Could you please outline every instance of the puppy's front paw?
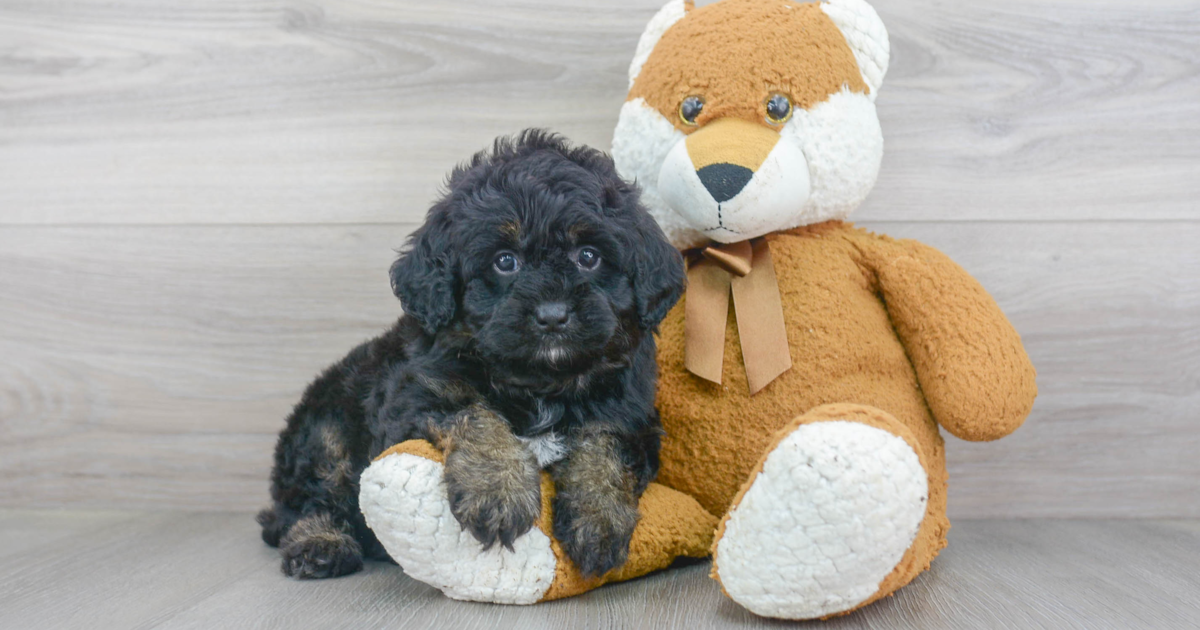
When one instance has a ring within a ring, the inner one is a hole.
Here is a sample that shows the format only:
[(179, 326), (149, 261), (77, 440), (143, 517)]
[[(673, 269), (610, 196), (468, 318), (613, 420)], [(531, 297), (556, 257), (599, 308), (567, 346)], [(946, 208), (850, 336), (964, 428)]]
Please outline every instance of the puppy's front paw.
[(492, 453), (490, 457), (481, 457), (459, 450), (451, 453), (446, 459), (445, 476), (451, 511), (463, 528), (469, 531), (488, 550), (497, 542), (512, 551), (514, 541), (531, 529), (540, 513), (541, 503), (540, 472), (533, 458), (522, 450), (506, 453)]
[(363, 566), (361, 546), (351, 535), (336, 527), (328, 515), (317, 515), (304, 518), (296, 522), (280, 542), (280, 550), (283, 557), (281, 569), (285, 575), (302, 579), (317, 579), (341, 576), (359, 571)]
[(583, 500), (559, 496), (554, 503), (554, 535), (583, 574), (598, 576), (624, 564), (628, 556), (630, 541), (640, 515), (635, 506), (611, 496), (608, 500), (599, 497)]

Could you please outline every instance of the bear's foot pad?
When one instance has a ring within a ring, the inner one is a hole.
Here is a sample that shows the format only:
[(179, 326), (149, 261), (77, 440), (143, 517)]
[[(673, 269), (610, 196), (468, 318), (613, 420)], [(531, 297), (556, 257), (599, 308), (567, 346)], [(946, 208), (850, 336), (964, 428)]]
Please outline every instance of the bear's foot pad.
[(463, 600), (513, 604), (531, 604), (540, 601), (555, 579), (556, 560), (549, 537), (536, 528), (514, 540), (512, 551), (497, 545), (486, 551), (470, 533), (463, 530), (451, 512), (444, 482), (442, 464), (422, 456), (403, 452), (393, 452), (382, 457), (365, 470), (360, 481), (360, 505), (369, 525), (391, 557), (413, 578), (439, 589), (448, 597)]
[(887, 431), (857, 422), (839, 420), (804, 424), (785, 437), (767, 457), (760, 472), (730, 512), (715, 548), (713, 572), (731, 598), (758, 615), (789, 619), (818, 618), (851, 610), (871, 598), (911, 546), (926, 512), (928, 481), (918, 456), (904, 439)]

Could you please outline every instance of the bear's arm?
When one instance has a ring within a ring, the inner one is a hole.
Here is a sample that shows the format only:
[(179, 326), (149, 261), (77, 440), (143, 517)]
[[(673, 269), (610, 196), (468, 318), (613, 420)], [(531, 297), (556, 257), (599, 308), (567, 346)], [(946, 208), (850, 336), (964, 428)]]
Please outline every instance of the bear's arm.
[(1034, 369), (1015, 330), (987, 291), (969, 274), (940, 251), (917, 242), (876, 237), (868, 246), (878, 282), (890, 319), (913, 364), (919, 382), (935, 419), (954, 435), (965, 440), (986, 441), (1001, 438), (1019, 428), (1030, 411), (1037, 393)]

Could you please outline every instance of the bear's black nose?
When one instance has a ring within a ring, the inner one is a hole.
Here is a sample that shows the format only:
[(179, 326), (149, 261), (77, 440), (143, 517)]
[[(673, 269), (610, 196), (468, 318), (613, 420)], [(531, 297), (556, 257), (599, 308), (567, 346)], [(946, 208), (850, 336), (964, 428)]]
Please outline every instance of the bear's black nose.
[(535, 313), (535, 317), (538, 328), (545, 332), (558, 332), (565, 328), (568, 323), (570, 318), (570, 314), (565, 303), (558, 302), (540, 304), (536, 309)]
[(697, 175), (702, 183), (716, 201), (720, 203), (727, 201), (740, 193), (753, 177), (754, 172), (745, 167), (728, 163), (718, 163), (709, 165), (697, 170)]

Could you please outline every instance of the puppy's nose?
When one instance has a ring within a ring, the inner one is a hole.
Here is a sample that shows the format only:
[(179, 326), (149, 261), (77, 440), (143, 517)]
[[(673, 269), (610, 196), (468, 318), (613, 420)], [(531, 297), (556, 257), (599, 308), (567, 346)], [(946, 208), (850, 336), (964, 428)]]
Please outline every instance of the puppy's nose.
[(566, 326), (570, 319), (570, 314), (566, 304), (561, 302), (555, 302), (551, 303), (545, 303), (538, 306), (535, 312), (535, 317), (538, 328), (545, 332), (555, 332), (560, 331)]
[(721, 203), (733, 198), (744, 189), (753, 177), (754, 172), (748, 168), (739, 165), (728, 163), (714, 163), (697, 170), (697, 175), (701, 182), (717, 202)]

